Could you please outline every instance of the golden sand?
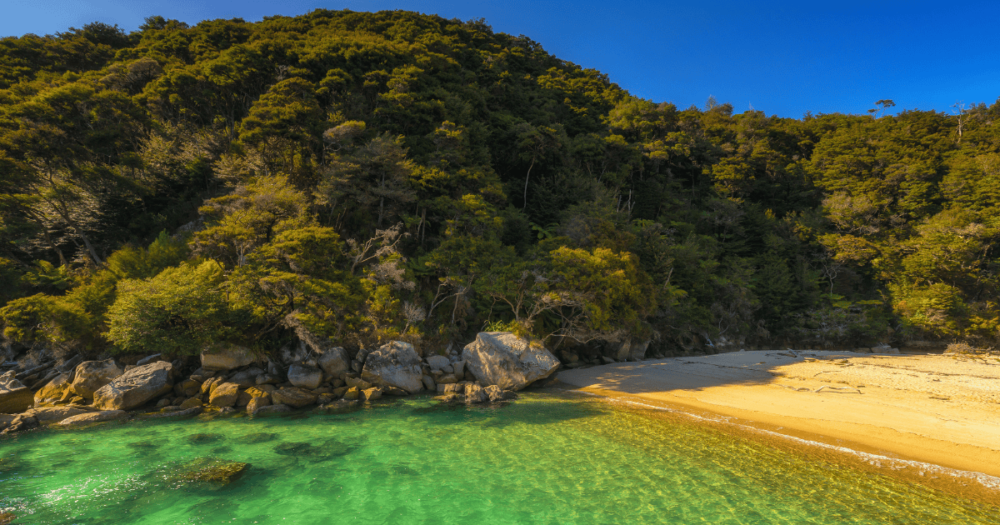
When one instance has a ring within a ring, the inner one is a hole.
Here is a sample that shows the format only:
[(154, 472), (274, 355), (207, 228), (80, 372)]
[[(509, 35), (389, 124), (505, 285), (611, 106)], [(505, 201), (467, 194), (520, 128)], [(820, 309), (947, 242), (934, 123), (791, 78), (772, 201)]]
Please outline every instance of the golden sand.
[(672, 358), (559, 371), (557, 378), (565, 385), (627, 401), (677, 409), (716, 424), (727, 424), (737, 431), (751, 431), (761, 436), (779, 437), (793, 445), (807, 443), (830, 454), (849, 452), (856, 462), (933, 485), (950, 484), (951, 488), (968, 486), (969, 497), (974, 492), (993, 492), (986, 500), (997, 501), (1000, 479), (1000, 361), (937, 355), (879, 355), (842, 352), (785, 350), (741, 352), (708, 356)]

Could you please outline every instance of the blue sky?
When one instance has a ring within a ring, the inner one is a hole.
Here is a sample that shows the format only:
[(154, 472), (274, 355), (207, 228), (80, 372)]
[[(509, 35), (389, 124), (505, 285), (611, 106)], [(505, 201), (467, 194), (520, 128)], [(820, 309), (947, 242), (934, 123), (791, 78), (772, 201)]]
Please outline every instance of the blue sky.
[(681, 107), (704, 104), (708, 96), (733, 104), (737, 113), (752, 106), (769, 114), (799, 118), (805, 113), (864, 113), (878, 99), (894, 99), (898, 109), (949, 110), (956, 102), (992, 104), (1000, 95), (1000, 32), (995, 28), (1000, 15), (1000, 1), (904, 2), (842, 0), (743, 2), (717, 0), (636, 2), (519, 0), (487, 2), (444, 0), (271, 0), (0, 0), (0, 35), (49, 34), (94, 21), (117, 24), (127, 30), (135, 30), (147, 15), (160, 15), (194, 24), (203, 19), (240, 17), (251, 22), (272, 14), (298, 15), (316, 8), (363, 10), (404, 9), (461, 19), (484, 18), (498, 31), (529, 36), (558, 57), (608, 74), (610, 79), (637, 96), (658, 101), (670, 101)]

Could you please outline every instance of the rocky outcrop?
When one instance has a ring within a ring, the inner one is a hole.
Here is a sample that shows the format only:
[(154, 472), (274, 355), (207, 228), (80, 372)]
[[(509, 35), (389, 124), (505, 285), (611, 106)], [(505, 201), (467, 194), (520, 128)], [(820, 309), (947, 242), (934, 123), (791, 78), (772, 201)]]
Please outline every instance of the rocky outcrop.
[(495, 385), (505, 390), (520, 390), (533, 382), (550, 376), (559, 367), (559, 360), (541, 345), (533, 345), (527, 340), (509, 332), (480, 332), (475, 341), (463, 348), (462, 357), (466, 367), (482, 385)]
[(72, 385), (73, 371), (62, 373), (53, 378), (34, 394), (34, 406), (38, 407), (48, 403), (54, 403), (68, 399), (67, 395), (73, 395)]
[(80, 408), (63, 406), (61, 407), (47, 407), (31, 409), (25, 413), (36, 418), (40, 424), (46, 425), (59, 422), (71, 417), (88, 413), (92, 411)]
[(323, 352), (317, 361), (318, 366), (320, 367), (328, 378), (338, 378), (350, 370), (351, 359), (345, 350), (340, 347), (333, 347)]
[(127, 417), (128, 413), (122, 410), (114, 410), (110, 411), (89, 412), (64, 419), (55, 425), (65, 427), (73, 427), (114, 420), (123, 419)]
[(239, 384), (224, 382), (219, 384), (212, 390), (209, 399), (209, 404), (216, 407), (221, 408), (231, 407), (236, 404), (239, 396)]
[(612, 356), (615, 360), (620, 362), (627, 361), (640, 361), (645, 359), (646, 352), (650, 344), (650, 340), (640, 341), (630, 339), (627, 339), (612, 346)]
[(314, 404), (317, 400), (317, 396), (305, 389), (294, 387), (282, 388), (275, 391), (270, 395), (276, 404), (282, 404), (294, 407), (302, 407)]
[(172, 363), (164, 361), (158, 361), (133, 368), (101, 388), (94, 393), (94, 407), (103, 410), (129, 410), (140, 406), (154, 399), (172, 391), (173, 387), (171, 377)]
[(365, 380), (379, 386), (400, 388), (411, 394), (417, 393), (423, 388), (421, 360), (411, 344), (398, 341), (393, 341), (368, 354), (365, 361), (361, 376)]
[(15, 371), (11, 370), (0, 376), (0, 413), (13, 414), (23, 412), (32, 406), (34, 402), (34, 398), (29, 388), (23, 385), (16, 377)]
[(288, 380), (293, 386), (312, 390), (318, 388), (323, 381), (323, 371), (317, 368), (311, 366), (300, 364), (294, 364), (289, 367), (288, 374)]
[(78, 395), (88, 400), (92, 400), (96, 391), (108, 384), (113, 380), (124, 373), (123, 369), (116, 364), (112, 358), (104, 361), (87, 361), (80, 364), (76, 367), (74, 378), (72, 384), (73, 391)]
[(233, 345), (223, 349), (203, 350), (201, 354), (201, 364), (203, 369), (208, 370), (231, 370), (242, 367), (248, 366), (254, 363), (258, 362), (258, 358), (248, 349), (240, 346)]

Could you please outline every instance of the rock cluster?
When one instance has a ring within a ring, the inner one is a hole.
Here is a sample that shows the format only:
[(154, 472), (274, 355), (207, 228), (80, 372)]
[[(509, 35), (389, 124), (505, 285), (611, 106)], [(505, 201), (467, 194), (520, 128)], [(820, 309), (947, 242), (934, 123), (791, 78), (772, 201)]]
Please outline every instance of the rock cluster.
[[(449, 347), (445, 354), (422, 357), (410, 343), (393, 341), (376, 348), (358, 350), (354, 355), (339, 346), (319, 351), (302, 346), (286, 349), (275, 356), (261, 356), (239, 346), (208, 349), (201, 354), (199, 366), (189, 373), (181, 372), (190, 365), (182, 359), (170, 361), (159, 355), (151, 355), (127, 367), (112, 359), (85, 361), (79, 358), (45, 361), (18, 374), (12, 370), (0, 376), (0, 432), (16, 432), (53, 424), (63, 427), (84, 426), (131, 417), (129, 411), (138, 409), (148, 411), (143, 417), (183, 417), (214, 410), (221, 413), (241, 411), (256, 417), (316, 405), (332, 410), (375, 401), (385, 396), (404, 396), (425, 392), (440, 394), (438, 398), (446, 402), (497, 403), (517, 398), (514, 391), (550, 376), (559, 366), (559, 361), (543, 347), (509, 333), (482, 333), (460, 353)], [(31, 381), (35, 388), (28, 388), (20, 378)], [(154, 404), (158, 412), (147, 413)]]

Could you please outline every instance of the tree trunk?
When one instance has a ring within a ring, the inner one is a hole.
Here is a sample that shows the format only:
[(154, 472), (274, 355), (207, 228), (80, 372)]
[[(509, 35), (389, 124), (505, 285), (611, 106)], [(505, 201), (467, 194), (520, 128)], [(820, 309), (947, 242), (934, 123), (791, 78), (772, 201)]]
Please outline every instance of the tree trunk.
[(530, 178), (530, 173), (532, 169), (535, 162), (534, 156), (530, 165), (526, 175), (525, 187), (524, 188), (523, 201), (522, 210), (526, 208), (526, 202), (527, 195), (528, 185)]

